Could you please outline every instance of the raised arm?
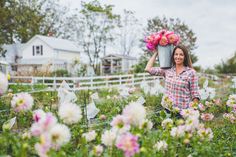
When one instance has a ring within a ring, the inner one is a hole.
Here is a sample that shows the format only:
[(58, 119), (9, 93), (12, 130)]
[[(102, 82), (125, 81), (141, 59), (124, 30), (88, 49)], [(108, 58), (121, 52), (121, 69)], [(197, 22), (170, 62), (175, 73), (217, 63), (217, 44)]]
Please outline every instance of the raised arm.
[(158, 52), (157, 50), (149, 60), (146, 66), (145, 71), (150, 73), (151, 69), (153, 66), (156, 60), (157, 55), (158, 57)]
[(145, 71), (152, 75), (164, 76), (165, 78), (165, 72), (166, 70), (164, 69), (159, 68), (161, 67), (153, 67), (154, 64), (156, 60), (157, 55), (158, 57), (158, 52), (157, 50), (149, 60), (146, 66)]

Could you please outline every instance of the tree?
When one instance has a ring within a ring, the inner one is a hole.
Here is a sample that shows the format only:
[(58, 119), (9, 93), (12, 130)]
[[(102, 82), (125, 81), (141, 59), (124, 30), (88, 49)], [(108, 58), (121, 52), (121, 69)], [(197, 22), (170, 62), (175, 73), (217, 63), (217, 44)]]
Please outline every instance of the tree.
[[(60, 29), (63, 22), (63, 18), (66, 12), (65, 7), (60, 7), (57, 1), (33, 0), (30, 1), (26, 0), (1, 0), (0, 5), (0, 48), (4, 44), (12, 44), (18, 42), (25, 43), (35, 35), (37, 34), (46, 35), (50, 32), (53, 32), (55, 36), (60, 36)], [(3, 53), (0, 49), (0, 54)]]
[(0, 3), (0, 56), (4, 56), (5, 51), (3, 50), (1, 46), (6, 43), (10, 43), (12, 42), (12, 38), (14, 31), (14, 24), (13, 17), (11, 9), (13, 6), (13, 9), (16, 4), (16, 2), (12, 0), (1, 0)]
[(111, 32), (119, 23), (120, 16), (113, 14), (113, 6), (111, 5), (106, 5), (102, 6), (97, 0), (95, 0), (87, 3), (85, 2), (81, 2), (82, 8), (77, 28), (78, 28), (77, 33), (77, 38), (79, 45), (82, 45), (82, 49), (87, 55), (89, 59), (90, 64), (93, 68), (96, 73), (98, 69), (99, 56), (100, 58), (102, 51), (104, 55), (106, 52), (106, 45), (114, 40), (114, 36)]
[(129, 55), (131, 54), (133, 49), (137, 44), (138, 40), (138, 36), (140, 32), (141, 29), (140, 28), (141, 24), (139, 23), (137, 18), (134, 16), (134, 12), (126, 10), (124, 10), (124, 16), (121, 16), (121, 26), (118, 30), (118, 40), (120, 52), (122, 52), (124, 56), (125, 55)]
[(222, 60), (222, 63), (215, 65), (215, 68), (218, 73), (236, 73), (236, 51), (233, 56), (234, 57), (232, 57), (227, 60), (226, 61), (226, 62)]
[(196, 55), (193, 54), (193, 51), (196, 47), (196, 43), (197, 37), (196, 37), (194, 32), (183, 22), (178, 18), (174, 19), (175, 18), (171, 18), (167, 19), (166, 17), (161, 18), (159, 17), (155, 17), (155, 18), (148, 20), (147, 29), (146, 27), (145, 36), (146, 36), (154, 32), (160, 31), (160, 30), (164, 29), (172, 31), (180, 35), (181, 41), (180, 43), (186, 46), (189, 51), (193, 63), (194, 63), (198, 60)]

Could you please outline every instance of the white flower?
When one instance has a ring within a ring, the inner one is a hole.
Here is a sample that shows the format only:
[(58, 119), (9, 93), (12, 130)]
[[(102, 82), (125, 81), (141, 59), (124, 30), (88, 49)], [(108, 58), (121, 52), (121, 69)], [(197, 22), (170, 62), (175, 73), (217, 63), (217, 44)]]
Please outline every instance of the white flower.
[(130, 125), (127, 117), (123, 115), (118, 115), (115, 117), (113, 117), (113, 119), (111, 123), (109, 124), (113, 127), (111, 128), (116, 131), (116, 132), (121, 134), (126, 132), (130, 130)]
[(236, 103), (236, 94), (232, 94), (234, 95), (230, 95), (226, 103), (228, 105), (226, 106), (233, 107)]
[(173, 123), (172, 119), (168, 118), (164, 120), (163, 120), (161, 125), (162, 125), (163, 128), (166, 129), (164, 128), (169, 128), (170, 127), (171, 128), (173, 124)]
[(150, 121), (146, 119), (140, 124), (139, 128), (142, 129), (144, 129), (151, 130), (153, 126), (153, 123)]
[(213, 133), (211, 129), (209, 128), (203, 128), (199, 129), (197, 133), (198, 133), (198, 134), (202, 140), (206, 139), (211, 140), (213, 137)]
[(17, 112), (23, 111), (27, 111), (31, 109), (33, 105), (33, 98), (30, 94), (26, 93), (20, 93), (16, 95), (15, 95), (11, 101), (11, 105), (13, 109)]
[(199, 119), (195, 117), (190, 117), (186, 119), (185, 124), (185, 131), (187, 131), (191, 132), (198, 128), (199, 126)]
[(167, 150), (168, 144), (163, 140), (159, 141), (154, 145), (154, 148), (158, 150), (159, 151), (163, 151)]
[(179, 125), (181, 126), (175, 127), (172, 128), (170, 133), (172, 137), (183, 137), (185, 134), (185, 126), (183, 125)]
[(103, 152), (103, 147), (100, 145), (96, 145), (98, 146), (94, 146), (93, 150), (93, 154), (97, 156), (101, 156), (101, 155)]
[(61, 124), (56, 124), (55, 126), (50, 129), (49, 133), (51, 141), (53, 145), (53, 146), (58, 147), (62, 146), (64, 144), (68, 143), (70, 141), (71, 135), (69, 128), (65, 125)]
[(146, 116), (146, 111), (143, 105), (133, 102), (130, 103), (130, 104), (125, 107), (122, 114), (127, 117), (128, 117), (130, 124), (135, 125), (133, 126), (138, 126), (145, 120)]
[(107, 146), (112, 146), (114, 144), (116, 137), (116, 132), (113, 130), (107, 130), (102, 134), (101, 139), (102, 143)]
[(60, 105), (59, 111), (58, 113), (60, 117), (63, 121), (64, 123), (69, 124), (73, 124), (79, 122), (81, 120), (82, 116), (80, 107), (73, 103), (68, 103)]
[(200, 114), (198, 110), (190, 109), (183, 109), (180, 113), (184, 118), (195, 117), (195, 118), (199, 118)]
[(0, 97), (2, 95), (7, 91), (8, 87), (8, 80), (6, 76), (6, 75), (1, 72), (0, 73)]
[(83, 136), (86, 140), (88, 142), (92, 141), (96, 138), (97, 134), (93, 129), (92, 131), (85, 133), (82, 134), (82, 138)]
[(172, 97), (171, 96), (163, 95), (161, 102), (161, 104), (163, 107), (168, 109), (171, 110), (174, 104), (174, 101)]

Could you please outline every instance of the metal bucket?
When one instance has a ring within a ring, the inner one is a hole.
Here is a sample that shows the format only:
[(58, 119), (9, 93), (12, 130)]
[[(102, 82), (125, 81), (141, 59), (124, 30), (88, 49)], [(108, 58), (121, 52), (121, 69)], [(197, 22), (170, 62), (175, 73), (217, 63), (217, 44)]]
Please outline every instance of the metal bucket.
[(162, 46), (158, 45), (158, 56), (161, 69), (162, 68), (170, 68), (172, 65), (171, 59), (172, 53), (174, 48), (173, 45)]

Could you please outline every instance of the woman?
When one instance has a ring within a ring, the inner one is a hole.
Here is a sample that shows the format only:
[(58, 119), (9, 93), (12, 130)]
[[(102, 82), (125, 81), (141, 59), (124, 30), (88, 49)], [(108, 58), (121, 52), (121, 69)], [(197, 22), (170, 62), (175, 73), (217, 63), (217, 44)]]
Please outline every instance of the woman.
[(187, 49), (183, 46), (179, 45), (174, 48), (173, 53), (171, 58), (173, 66), (171, 68), (167, 69), (162, 69), (159, 67), (153, 67), (153, 65), (156, 60), (157, 54), (158, 56), (158, 51), (155, 52), (148, 62), (146, 66), (145, 71), (149, 72), (151, 75), (155, 75), (164, 76), (165, 78), (165, 83), (166, 95), (173, 100), (174, 107), (179, 107), (177, 108), (184, 109), (189, 108), (189, 103), (193, 101), (194, 102), (198, 102), (200, 98), (200, 96), (198, 90), (198, 79), (197, 75), (195, 71), (192, 67), (192, 63), (189, 55)]

